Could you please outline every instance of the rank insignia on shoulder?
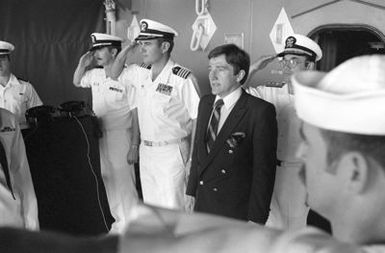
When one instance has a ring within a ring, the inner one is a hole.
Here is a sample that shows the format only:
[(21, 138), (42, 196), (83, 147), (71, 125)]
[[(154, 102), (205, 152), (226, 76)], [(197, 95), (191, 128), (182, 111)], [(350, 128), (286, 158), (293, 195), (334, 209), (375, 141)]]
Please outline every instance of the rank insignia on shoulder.
[(156, 89), (157, 92), (170, 96), (173, 89), (173, 87), (169, 85), (161, 83), (159, 83)]
[(3, 127), (1, 130), (0, 128), (0, 132), (13, 132), (17, 129), (7, 126)]
[(188, 77), (191, 72), (191, 71), (185, 68), (179, 67), (181, 66), (177, 66), (172, 69), (173, 74), (174, 74), (181, 77), (185, 79)]
[(141, 63), (143, 64), (140, 64), (141, 69), (142, 68), (151, 69), (151, 65), (149, 64)]

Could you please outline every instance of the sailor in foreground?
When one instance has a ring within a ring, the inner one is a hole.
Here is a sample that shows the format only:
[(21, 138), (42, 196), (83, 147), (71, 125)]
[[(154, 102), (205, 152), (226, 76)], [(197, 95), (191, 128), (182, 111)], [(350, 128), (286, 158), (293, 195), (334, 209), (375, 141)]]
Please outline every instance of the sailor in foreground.
[[(331, 221), (334, 238), (314, 228), (307, 228), (294, 232), (284, 232), (256, 225), (230, 223), (229, 219), (218, 221), (216, 217), (199, 217), (200, 214), (186, 215), (163, 210), (132, 210), (141, 215), (128, 226), (125, 236), (120, 240), (120, 252), (143, 252), (147, 250), (154, 252), (180, 252), (223, 252), (385, 252), (385, 116), (385, 57), (376, 55), (358, 57), (344, 62), (329, 73), (311, 71), (296, 73), (292, 78), (295, 94), (295, 108), (301, 121), (300, 131), (302, 140), (297, 153), (303, 164), (300, 175), (301, 180), (305, 186), (307, 194), (307, 201), (311, 208), (323, 215)], [(138, 228), (141, 224), (148, 228), (152, 216), (154, 229), (146, 233)]]
[(103, 136), (99, 141), (100, 153), (101, 171), (106, 190), (111, 212), (115, 219), (110, 232), (121, 232), (125, 225), (128, 211), (138, 202), (138, 196), (135, 185), (135, 173), (133, 163), (138, 154), (138, 126), (135, 115), (137, 110), (133, 110), (135, 102), (135, 87), (126, 82), (122, 82), (120, 77), (116, 81), (111, 79), (111, 68), (113, 61), (121, 49), (121, 40), (119, 37), (100, 33), (91, 33), (92, 45), (91, 49), (80, 58), (78, 66), (74, 74), (73, 80), (74, 86), (85, 88), (91, 88), (92, 92), (93, 105), (93, 109), (100, 122)]
[(123, 83), (137, 86), (137, 105), (141, 140), (140, 149), (140, 177), (144, 202), (150, 204), (169, 208), (180, 209), (185, 209), (185, 189), (192, 152), (192, 142), (195, 130), (199, 99), (196, 80), (191, 71), (174, 62), (171, 58), (171, 54), (174, 44), (174, 38), (178, 34), (173, 28), (149, 19), (140, 20), (141, 31), (137, 39), (144, 62), (140, 66), (133, 64), (123, 69), (127, 56), (136, 46), (135, 42), (130, 44), (121, 51), (115, 61), (112, 69), (113, 77), (120, 76)]
[(38, 211), (37, 201), (31, 176), (29, 165), (27, 159), (24, 142), (21, 134), (19, 125), (14, 114), (0, 107), (0, 226), (7, 226), (27, 229), (32, 230), (39, 230)]
[(10, 54), (14, 51), (15, 47), (11, 43), (4, 41), (0, 41), (0, 108), (4, 108), (10, 111), (16, 115), (16, 118), (20, 125), (21, 129), (24, 129), (28, 127), (25, 116), (25, 112), (30, 108), (42, 105), (42, 102), (39, 97), (32, 85), (30, 83), (17, 78), (11, 71), (11, 59)]
[(270, 86), (255, 85), (249, 79), (247, 91), (254, 96), (259, 97), (274, 104), (277, 112), (278, 130), (278, 137), (277, 156), (278, 162), (276, 172), (276, 176), (270, 214), (266, 225), (277, 228), (293, 230), (305, 227), (308, 217), (308, 222), (329, 231), (331, 226), (323, 218), (311, 211), (309, 214), (309, 209), (305, 203), (305, 188), (300, 182), (297, 175), (302, 164), (295, 154), (301, 140), (299, 134), (300, 121), (296, 115), (294, 107), (294, 98), (293, 89), (290, 79), (291, 75), (300, 71), (311, 70), (315, 69), (315, 63), (322, 58), (322, 50), (316, 42), (306, 36), (299, 34), (294, 34), (287, 37), (284, 50), (277, 55), (267, 56), (262, 57), (250, 66), (250, 75), (258, 75), (258, 71), (264, 68), (278, 56), (280, 59), (280, 65), (282, 74), (287, 81), (278, 86), (273, 82), (269, 82)]

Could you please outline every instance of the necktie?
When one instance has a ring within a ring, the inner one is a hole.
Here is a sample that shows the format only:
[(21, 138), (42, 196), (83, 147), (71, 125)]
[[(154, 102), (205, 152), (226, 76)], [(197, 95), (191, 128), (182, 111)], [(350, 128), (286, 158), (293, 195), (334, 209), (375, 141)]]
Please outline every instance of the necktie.
[(12, 194), (13, 198), (15, 199), (15, 198), (12, 187), (11, 182), (9, 169), (7, 159), (5, 150), (3, 145), (1, 141), (0, 144), (0, 162), (2, 169), (3, 169), (6, 180), (7, 185)]
[(218, 99), (220, 100), (217, 100), (214, 106), (210, 122), (209, 124), (207, 133), (206, 138), (206, 144), (208, 153), (211, 151), (217, 136), (218, 126), (219, 121), (220, 117), (220, 112), (221, 108), (224, 104), (223, 100), (222, 99)]

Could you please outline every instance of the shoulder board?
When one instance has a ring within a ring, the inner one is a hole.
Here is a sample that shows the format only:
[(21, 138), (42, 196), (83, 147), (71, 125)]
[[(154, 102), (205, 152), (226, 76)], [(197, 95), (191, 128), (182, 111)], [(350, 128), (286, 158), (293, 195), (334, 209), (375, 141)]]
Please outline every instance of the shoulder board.
[(179, 67), (181, 66), (177, 66), (172, 69), (173, 74), (174, 74), (181, 77), (185, 79), (188, 77), (191, 72), (191, 71), (185, 68)]
[(17, 80), (20, 82), (29, 83), (29, 81), (22, 78), (17, 77)]
[(152, 65), (143, 63), (139, 66), (142, 68), (151, 69), (151, 66)]

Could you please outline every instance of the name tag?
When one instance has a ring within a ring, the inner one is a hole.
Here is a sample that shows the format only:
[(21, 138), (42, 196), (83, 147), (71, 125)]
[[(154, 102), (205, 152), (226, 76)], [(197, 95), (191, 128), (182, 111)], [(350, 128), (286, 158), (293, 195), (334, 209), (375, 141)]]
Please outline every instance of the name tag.
[(165, 95), (166, 95), (170, 96), (173, 89), (173, 87), (169, 85), (161, 83), (159, 83), (156, 89), (156, 91)]
[(15, 132), (16, 129), (8, 126), (3, 127), (1, 130), (0, 128), (0, 132)]
[(123, 90), (118, 88), (113, 87), (109, 87), (109, 90), (115, 91), (121, 93), (123, 93)]

